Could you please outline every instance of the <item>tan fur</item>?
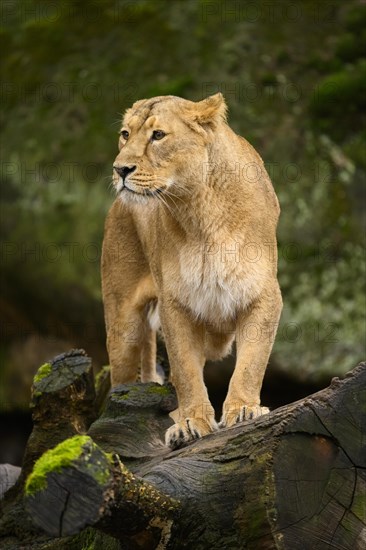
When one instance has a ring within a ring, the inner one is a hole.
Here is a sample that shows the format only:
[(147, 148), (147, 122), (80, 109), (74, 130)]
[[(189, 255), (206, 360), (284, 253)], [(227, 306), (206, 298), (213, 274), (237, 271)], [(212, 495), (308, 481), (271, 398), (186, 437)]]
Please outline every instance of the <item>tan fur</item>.
[[(217, 427), (203, 378), (205, 359), (221, 358), (230, 352), (234, 338), (237, 346), (237, 363), (223, 408), (221, 426), (230, 426), (236, 422), (268, 412), (260, 403), (261, 385), (283, 305), (277, 279), (276, 227), (279, 214), (279, 205), (262, 160), (248, 142), (234, 133), (225, 121), (226, 105), (220, 93), (200, 102), (193, 102), (171, 96), (139, 101), (125, 113), (122, 129), (129, 132), (128, 140), (120, 139), (120, 150), (115, 160), (113, 180), (118, 195), (107, 218), (102, 262), (103, 293), (107, 331), (107, 342), (112, 370), (112, 385), (135, 381), (140, 367), (143, 381), (160, 381), (155, 369), (155, 335), (157, 312), (153, 312), (156, 302), (169, 357), (172, 381), (177, 391), (179, 406), (174, 417), (176, 422), (166, 433), (167, 444), (174, 448), (191, 439), (206, 435)], [(137, 167), (123, 181), (116, 170), (124, 166)], [(159, 140), (152, 140), (152, 132), (160, 129), (167, 135)]]

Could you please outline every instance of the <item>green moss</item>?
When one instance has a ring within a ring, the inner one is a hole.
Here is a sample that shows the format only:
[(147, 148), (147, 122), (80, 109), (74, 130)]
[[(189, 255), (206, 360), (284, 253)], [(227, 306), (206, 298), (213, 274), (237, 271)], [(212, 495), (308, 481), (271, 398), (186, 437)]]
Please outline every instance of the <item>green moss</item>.
[(143, 392), (165, 396), (170, 394), (170, 391), (168, 387), (159, 385), (154, 385), (150, 387), (146, 387), (144, 383), (140, 385), (132, 386), (126, 393), (120, 394), (117, 393), (113, 394), (113, 399), (120, 401), (126, 401), (131, 400), (131, 397), (133, 397), (133, 394), (139, 394), (137, 393), (143, 394)]
[(52, 369), (52, 367), (50, 363), (46, 363), (42, 365), (41, 365), (38, 370), (34, 377), (33, 383), (38, 383), (43, 379), (47, 377), (51, 373)]
[(170, 391), (168, 387), (159, 385), (160, 386), (153, 386), (148, 390), (150, 394), (151, 393), (163, 395), (169, 395)]
[(140, 388), (137, 384), (136, 386), (131, 386), (128, 390), (124, 390), (123, 393), (120, 393), (116, 392), (112, 394), (114, 400), (121, 401), (126, 401), (130, 399), (133, 394), (137, 394), (140, 392)]
[[(97, 447), (93, 442), (91, 438), (87, 436), (75, 436), (62, 442), (53, 449), (49, 450), (40, 457), (35, 464), (32, 472), (27, 479), (25, 487), (25, 491), (27, 495), (31, 495), (45, 489), (47, 485), (47, 475), (52, 472), (56, 471), (58, 472), (67, 467), (81, 455), (84, 446), (88, 444), (92, 446)], [(91, 474), (99, 484), (105, 483), (109, 476), (109, 469), (101, 459), (95, 464), (86, 464)], [(111, 458), (101, 451), (101, 457), (105, 457), (109, 463)]]
[(124, 393), (113, 393), (113, 399), (115, 399), (117, 401), (128, 401), (131, 397), (132, 394), (137, 393), (138, 393), (139, 389), (137, 386), (132, 386), (132, 387), (127, 390), (129, 391), (124, 391)]
[(90, 527), (85, 529), (76, 535), (75, 535), (64, 540), (66, 540), (65, 550), (67, 544), (67, 550), (95, 550), (95, 543), (96, 531)]
[(108, 365), (105, 366), (104, 365), (100, 371), (99, 371), (95, 377), (95, 390), (98, 391), (100, 387), (102, 381), (104, 377), (107, 372), (109, 373), (110, 371), (110, 366)]
[(73, 546), (71, 546), (70, 550), (90, 550), (97, 550), (102, 547), (105, 550), (120, 550), (120, 544), (118, 540), (110, 536), (103, 533), (98, 532), (93, 529), (89, 528), (76, 537), (75, 536), (75, 541)]
[(75, 540), (73, 540), (75, 550), (77, 549), (75, 548), (81, 548), (81, 550), (94, 550), (95, 548), (95, 531), (90, 528), (89, 528), (75, 537)]
[(116, 399), (118, 401), (127, 401), (128, 399), (128, 393), (124, 393), (123, 395), (115, 395), (114, 394), (113, 399)]
[[(101, 485), (105, 484), (109, 477), (110, 473), (108, 465), (105, 460), (106, 456), (104, 452), (100, 459), (95, 462), (87, 464), (87, 467), (90, 473), (97, 482)], [(108, 462), (110, 462), (109, 457), (108, 458)]]

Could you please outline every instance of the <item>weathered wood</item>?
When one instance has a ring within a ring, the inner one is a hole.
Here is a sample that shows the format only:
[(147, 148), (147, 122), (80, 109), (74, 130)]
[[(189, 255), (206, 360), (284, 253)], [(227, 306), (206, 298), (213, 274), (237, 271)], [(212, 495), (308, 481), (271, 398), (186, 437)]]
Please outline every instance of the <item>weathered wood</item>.
[[(134, 476), (120, 461), (117, 455), (108, 455), (95, 444), (90, 437), (77, 436), (66, 441), (44, 454), (36, 464), (33, 471), (26, 484), (26, 505), (30, 512), (35, 523), (51, 535), (60, 537), (77, 533), (86, 526), (92, 524), (112, 535), (133, 537), (144, 542), (144, 547), (149, 548), (154, 547), (158, 544), (179, 508), (178, 503), (163, 494), (152, 485)], [(70, 448), (73, 455), (70, 459)]]
[(22, 466), (22, 476), (27, 475), (38, 457), (61, 441), (76, 434), (81, 434), (86, 432), (89, 426), (96, 416), (95, 405), (95, 392), (91, 358), (87, 356), (84, 350), (73, 350), (57, 356), (51, 361), (40, 367), (33, 380), (31, 404), (32, 416), (34, 427), (28, 442)]
[(95, 389), (96, 395), (95, 406), (98, 416), (102, 412), (109, 392), (111, 388), (110, 373), (110, 366), (104, 366), (98, 373), (95, 378)]
[(176, 396), (173, 387), (169, 385), (162, 386), (156, 383), (147, 383), (145, 384), (134, 384), (120, 385), (111, 392), (101, 416), (90, 426), (88, 433), (93, 439), (98, 444), (107, 452), (116, 452), (123, 458), (123, 462), (136, 468), (139, 463), (153, 457), (168, 454), (168, 450), (164, 443), (165, 430), (174, 423), (167, 414), (177, 407)]
[[(142, 485), (155, 488), (166, 498), (180, 501), (179, 516), (173, 515), (154, 539), (145, 537), (145, 527), (135, 526), (129, 534), (124, 527), (135, 515), (129, 513), (131, 496), (116, 497), (111, 504), (111, 492), (104, 493), (98, 516), (88, 522), (114, 535), (128, 548), (207, 549), (230, 548), (304, 550), (335, 548), (351, 550), (364, 548), (366, 543), (366, 444), (364, 436), (366, 429), (366, 364), (361, 364), (342, 381), (335, 379), (330, 387), (305, 399), (274, 411), (268, 415), (210, 435), (178, 451), (170, 452), (163, 446), (163, 433), (170, 420), (166, 413), (173, 405), (174, 397), (169, 387), (153, 389), (154, 385), (133, 385), (121, 387), (112, 393), (104, 413), (89, 429), (89, 433), (102, 449), (116, 451)], [(90, 503), (95, 500), (95, 494), (76, 473), (75, 482), (68, 485), (69, 498), (78, 498), (81, 483), (83, 499)], [(44, 504), (37, 509), (37, 519), (47, 528), (43, 515), (47, 509), (47, 490)], [(53, 483), (64, 483), (65, 471), (54, 472)]]
[[(25, 481), (35, 462), (44, 452), (73, 435), (85, 433), (95, 416), (95, 394), (91, 358), (87, 356), (83, 350), (72, 350), (67, 353), (61, 354), (48, 363), (40, 367), (34, 378), (32, 389), (31, 407), (33, 422), (33, 430), (26, 447), (21, 473), (15, 485), (8, 490), (0, 504), (0, 531), (1, 547), (12, 549), (19, 548), (23, 545), (27, 548), (39, 548), (34, 541), (43, 541), (48, 539), (40, 529), (36, 528), (24, 508), (23, 499), (23, 490)], [(9, 541), (5, 547), (5, 540)]]
[(8, 491), (15, 483), (19, 477), (21, 469), (17, 467), (10, 464), (0, 464), (0, 499), (2, 498), (6, 491)]

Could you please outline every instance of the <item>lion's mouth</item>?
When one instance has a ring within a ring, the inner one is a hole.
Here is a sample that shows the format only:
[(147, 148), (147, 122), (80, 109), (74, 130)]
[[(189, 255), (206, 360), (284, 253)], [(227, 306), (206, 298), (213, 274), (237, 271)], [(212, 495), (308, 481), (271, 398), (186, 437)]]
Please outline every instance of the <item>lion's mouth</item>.
[(138, 191), (138, 190), (133, 189), (126, 184), (126, 182), (124, 182), (120, 190), (119, 191), (120, 194), (125, 190), (135, 195), (140, 196), (148, 196), (153, 197), (163, 192), (163, 188), (148, 189), (150, 188), (144, 188)]

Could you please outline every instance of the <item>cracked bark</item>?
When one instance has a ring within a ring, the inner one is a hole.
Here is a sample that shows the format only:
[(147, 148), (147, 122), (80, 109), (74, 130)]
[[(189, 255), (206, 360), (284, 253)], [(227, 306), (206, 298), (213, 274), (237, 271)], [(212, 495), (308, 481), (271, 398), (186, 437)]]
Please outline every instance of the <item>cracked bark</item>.
[[(81, 525), (79, 511), (68, 516), (69, 533), (77, 532), (86, 525), (92, 525), (96, 548), (103, 547), (99, 532), (108, 533), (118, 548), (216, 549), (229, 548), (305, 550), (336, 548), (344, 550), (362, 550), (366, 544), (366, 447), (364, 435), (366, 431), (366, 364), (361, 364), (342, 380), (334, 379), (331, 386), (305, 399), (274, 411), (268, 415), (210, 435), (178, 451), (170, 452), (163, 445), (164, 431), (172, 423), (167, 413), (174, 408), (174, 395), (169, 387), (163, 388), (153, 384), (121, 386), (110, 395), (103, 413), (89, 428), (88, 433), (102, 451), (118, 453), (121, 461), (135, 477), (137, 485), (157, 489), (163, 498), (179, 501), (179, 512), (166, 515), (158, 526), (151, 517), (141, 524), (137, 520), (147, 516), (148, 505), (134, 499), (134, 492), (126, 497), (117, 466), (111, 469), (111, 492), (108, 488), (96, 494), (77, 467), (71, 468), (76, 479), (66, 487), (71, 495), (70, 500), (81, 495), (89, 507), (96, 506), (99, 513), (86, 515)], [(47, 511), (52, 482), (37, 497), (39, 507), (36, 516), (30, 505), (30, 510), (37, 523), (50, 532)], [(54, 548), (73, 547), (75, 537), (56, 539)], [(65, 471), (53, 473), (54, 480), (64, 484)], [(53, 508), (56, 524), (60, 518)]]

